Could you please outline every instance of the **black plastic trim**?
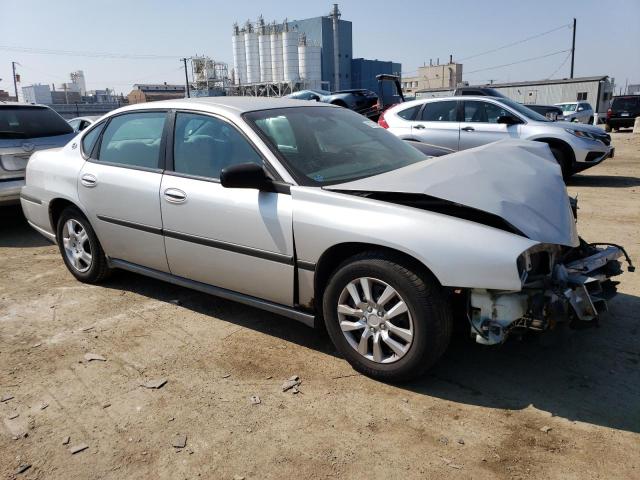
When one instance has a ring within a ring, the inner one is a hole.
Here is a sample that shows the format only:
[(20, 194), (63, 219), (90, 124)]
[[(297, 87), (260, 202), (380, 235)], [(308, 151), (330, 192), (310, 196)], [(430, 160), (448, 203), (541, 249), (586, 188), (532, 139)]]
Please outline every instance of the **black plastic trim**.
[(137, 223), (123, 220), (117, 219), (110, 217), (101, 215), (97, 215), (97, 219), (113, 224), (130, 228), (147, 232), (162, 235), (162, 228)]
[(308, 262), (299, 260), (297, 260), (296, 265), (301, 269), (309, 271), (315, 271), (316, 267), (316, 264), (312, 262)]
[(237, 302), (267, 311), (293, 319), (313, 328), (315, 324), (315, 316), (309, 313), (303, 312), (291, 307), (233, 291), (219, 287), (177, 276), (164, 272), (142, 266), (118, 259), (108, 259), (108, 262), (111, 267), (119, 268), (167, 282)]

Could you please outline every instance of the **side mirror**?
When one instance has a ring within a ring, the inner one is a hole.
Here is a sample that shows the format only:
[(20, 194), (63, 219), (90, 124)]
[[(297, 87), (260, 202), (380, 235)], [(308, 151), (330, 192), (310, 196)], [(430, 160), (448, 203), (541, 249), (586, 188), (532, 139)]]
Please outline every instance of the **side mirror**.
[(320, 97), (316, 95), (312, 95), (310, 98), (310, 100), (316, 101), (316, 102), (320, 101)]
[(580, 112), (584, 110), (584, 108), (582, 107), (578, 107), (577, 111)]
[(221, 185), (226, 188), (240, 188), (257, 189), (263, 191), (273, 191), (273, 185), (272, 180), (267, 174), (263, 167), (254, 163), (244, 163), (231, 166), (223, 169), (220, 176)]
[(497, 122), (499, 124), (513, 125), (521, 123), (520, 120), (510, 115), (504, 115), (498, 117)]

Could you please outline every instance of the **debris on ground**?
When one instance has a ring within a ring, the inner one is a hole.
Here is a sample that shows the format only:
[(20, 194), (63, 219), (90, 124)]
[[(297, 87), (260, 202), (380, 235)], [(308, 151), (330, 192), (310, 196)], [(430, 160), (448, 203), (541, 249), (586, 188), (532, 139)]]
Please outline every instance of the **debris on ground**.
[(187, 436), (182, 434), (179, 434), (175, 435), (172, 441), (172, 446), (178, 449), (180, 449), (185, 448), (187, 440)]
[(466, 444), (465, 443), (464, 439), (460, 438), (457, 441), (458, 444), (462, 445)]
[(72, 454), (76, 454), (85, 450), (89, 448), (90, 447), (86, 444), (82, 443), (69, 448), (69, 452)]
[(462, 469), (463, 467), (462, 465), (453, 463), (453, 461), (447, 458), (441, 456), (440, 458), (444, 461), (446, 465), (452, 468), (457, 469)]
[(95, 328), (95, 326), (89, 326), (81, 328), (81, 331), (86, 332), (91, 330)]
[(42, 410), (46, 409), (49, 405), (49, 404), (44, 402), (39, 405), (39, 409)]
[(102, 361), (102, 362), (106, 361), (106, 358), (98, 354), (92, 353), (86, 353), (84, 356), (84, 360), (88, 362), (93, 361)]
[(150, 380), (144, 383), (140, 384), (142, 387), (150, 389), (158, 389), (165, 385), (168, 382), (167, 378), (160, 378), (158, 379)]
[(16, 469), (15, 473), (16, 475), (21, 474), (28, 470), (31, 466), (31, 464), (22, 464)]
[(14, 398), (14, 396), (10, 394), (5, 394), (0, 398), (0, 402), (6, 402)]
[(108, 403), (103, 403), (102, 406), (103, 409), (105, 409), (111, 406), (111, 403), (110, 403), (106, 402)]
[(301, 384), (301, 380), (300, 380), (298, 375), (293, 375), (287, 380), (282, 384), (282, 391), (285, 392), (296, 387), (294, 393), (298, 393), (299, 390), (296, 388)]
[(540, 431), (544, 432), (542, 433), (547, 433), (552, 430), (552, 427), (546, 426), (544, 426), (540, 428)]
[(18, 417), (19, 417), (19, 413), (13, 413), (8, 416), (9, 421), (10, 420), (12, 420)]
[(449, 442), (448, 438), (445, 436), (440, 436), (438, 440), (439, 442), (445, 445), (447, 445)]
[(32, 344), (32, 348), (36, 348), (42, 345), (43, 344), (39, 342), (37, 344), (36, 342), (33, 346)]
[(261, 401), (260, 397), (256, 395), (252, 395), (250, 398), (250, 400), (251, 404), (256, 405), (257, 405), (261, 403)]
[(67, 437), (64, 437), (62, 444), (64, 445), (68, 445), (70, 442), (70, 436), (65, 436)]
[(245, 480), (245, 476), (238, 475), (234, 475), (233, 480)]
[(225, 373), (227, 374), (223, 374), (222, 377), (224, 379), (228, 378), (232, 375), (229, 373)]

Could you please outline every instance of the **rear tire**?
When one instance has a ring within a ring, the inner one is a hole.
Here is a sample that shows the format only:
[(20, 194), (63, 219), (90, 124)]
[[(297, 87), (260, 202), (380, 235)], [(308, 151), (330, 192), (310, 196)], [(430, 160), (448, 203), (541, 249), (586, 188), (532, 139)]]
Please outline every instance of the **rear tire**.
[(57, 225), (57, 233), (56, 237), (60, 252), (69, 271), (81, 282), (94, 284), (99, 283), (107, 277), (110, 272), (104, 252), (90, 223), (80, 210), (75, 207), (67, 207), (60, 216)]
[(612, 130), (611, 126), (607, 123), (605, 123), (605, 131), (607, 132), (611, 132)]
[(562, 175), (565, 180), (569, 178), (573, 175), (572, 167), (570, 159), (567, 156), (563, 151), (555, 147), (549, 147), (552, 153), (557, 162), (560, 166), (562, 171)]
[[(385, 381), (405, 381), (421, 375), (439, 359), (445, 351), (451, 338), (453, 323), (450, 304), (441, 287), (433, 275), (400, 257), (382, 252), (365, 252), (343, 262), (330, 277), (323, 296), (323, 310), (326, 329), (335, 346), (355, 370), (373, 378)], [(363, 279), (369, 287), (365, 290)]]

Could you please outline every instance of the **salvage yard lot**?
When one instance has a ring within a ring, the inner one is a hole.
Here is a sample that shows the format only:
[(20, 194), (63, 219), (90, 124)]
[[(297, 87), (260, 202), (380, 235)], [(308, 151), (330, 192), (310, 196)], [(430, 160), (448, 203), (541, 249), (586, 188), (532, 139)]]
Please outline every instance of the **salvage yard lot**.
[[(1, 478), (13, 478), (21, 465), (32, 465), (19, 478), (319, 478), (564, 478), (640, 478), (640, 274), (623, 273), (619, 290), (599, 328), (520, 341), (513, 339), (498, 349), (457, 341), (425, 379), (399, 386), (385, 385), (357, 374), (334, 351), (327, 337), (285, 318), (122, 271), (101, 286), (79, 284), (65, 268), (57, 249), (29, 228), (17, 209), (2, 209), (0, 219), (0, 397), (0, 463)], [(569, 193), (579, 198), (579, 231), (589, 242), (607, 241), (624, 245), (636, 263), (640, 263), (640, 136), (628, 132), (612, 134), (617, 156), (569, 181)], [(299, 393), (282, 392), (282, 384), (294, 374), (300, 377)], [(159, 388), (146, 388), (140, 384), (165, 378), (168, 382)], [(89, 448), (72, 455), (69, 449), (84, 444)], [(173, 446), (183, 436), (187, 436), (184, 449)], [(87, 352), (106, 359), (85, 360)]]

